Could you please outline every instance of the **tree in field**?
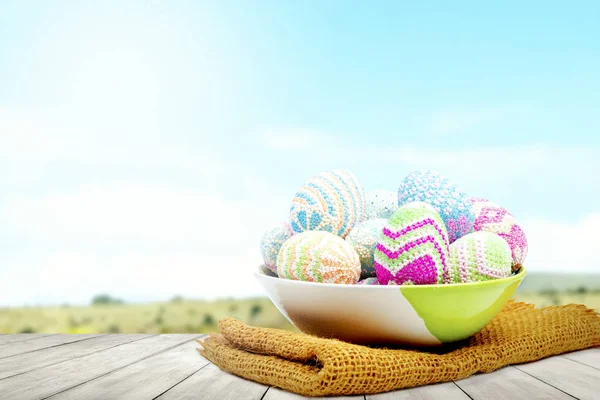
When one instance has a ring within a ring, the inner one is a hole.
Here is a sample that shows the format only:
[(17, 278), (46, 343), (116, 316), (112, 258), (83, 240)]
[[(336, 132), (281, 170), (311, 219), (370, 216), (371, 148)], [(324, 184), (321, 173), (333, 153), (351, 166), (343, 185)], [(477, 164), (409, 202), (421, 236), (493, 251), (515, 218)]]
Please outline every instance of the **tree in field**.
[(262, 313), (262, 306), (259, 304), (255, 304), (251, 307), (250, 312), (250, 318), (252, 321)]
[(111, 296), (107, 294), (98, 294), (92, 298), (91, 304), (94, 305), (102, 305), (119, 304), (123, 304), (124, 302), (120, 299), (114, 298)]

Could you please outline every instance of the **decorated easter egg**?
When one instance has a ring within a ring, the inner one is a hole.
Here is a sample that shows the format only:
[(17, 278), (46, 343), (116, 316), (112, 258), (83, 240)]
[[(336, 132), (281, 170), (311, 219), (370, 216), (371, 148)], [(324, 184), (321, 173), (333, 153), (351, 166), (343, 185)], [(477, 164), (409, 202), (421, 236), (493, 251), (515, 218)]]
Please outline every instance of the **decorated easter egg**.
[(384, 227), (387, 222), (387, 219), (380, 218), (378, 219), (367, 220), (360, 223), (353, 228), (346, 238), (346, 242), (350, 243), (359, 256), (362, 270), (361, 275), (362, 279), (375, 276), (375, 270), (373, 265), (375, 248)]
[(439, 214), (444, 222), (447, 230), (450, 243), (472, 231), (475, 218), (469, 196), (464, 192), (454, 183), (439, 173), (432, 171), (414, 171), (407, 176), (402, 182), (399, 188), (398, 195), (398, 204), (401, 205), (414, 201), (421, 201), (430, 204)]
[(475, 216), (474, 230), (494, 233), (505, 239), (511, 249), (512, 259), (512, 270), (516, 271), (524, 264), (528, 249), (527, 239), (520, 225), (514, 216), (504, 208), (494, 203), (482, 198), (471, 198), (472, 205)]
[(290, 237), (280, 249), (277, 260), (277, 273), (280, 278), (313, 282), (344, 284), (356, 284), (361, 274), (361, 268), (359, 256), (349, 243), (338, 236), (326, 231), (307, 231)]
[(465, 283), (503, 278), (508, 277), (511, 273), (511, 265), (512, 261), (511, 252), (508, 243), (496, 234), (489, 232), (471, 232), (450, 245), (450, 269), (454, 277), (453, 281), (459, 283)]
[(368, 192), (366, 195), (366, 203), (365, 220), (383, 218), (388, 219), (398, 208), (398, 201), (397, 194), (391, 191), (378, 190), (376, 191)]
[(374, 254), (374, 264), (379, 284), (383, 285), (394, 284), (402, 285), (407, 284), (428, 284), (449, 283), (451, 279), (448, 260), (449, 256), (448, 234), (440, 216), (432, 206), (423, 202), (411, 202), (399, 208), (390, 218), (384, 227)]
[(259, 269), (260, 272), (265, 275), (273, 277), (277, 277), (277, 276), (276, 272), (272, 270), (265, 265), (261, 265)]
[(277, 256), (282, 245), (293, 233), (288, 223), (283, 221), (280, 225), (269, 230), (264, 234), (261, 240), (260, 247), (261, 253), (265, 264), (271, 271), (276, 272), (277, 268), (276, 266)]
[(357, 178), (350, 172), (340, 169), (321, 173), (311, 178), (301, 187), (292, 200), (289, 219), (292, 230), (296, 233), (308, 231), (326, 231), (345, 238), (355, 225), (361, 222), (364, 218), (366, 200), (363, 188)]
[(360, 285), (378, 285), (377, 277), (370, 277), (361, 280), (356, 284)]

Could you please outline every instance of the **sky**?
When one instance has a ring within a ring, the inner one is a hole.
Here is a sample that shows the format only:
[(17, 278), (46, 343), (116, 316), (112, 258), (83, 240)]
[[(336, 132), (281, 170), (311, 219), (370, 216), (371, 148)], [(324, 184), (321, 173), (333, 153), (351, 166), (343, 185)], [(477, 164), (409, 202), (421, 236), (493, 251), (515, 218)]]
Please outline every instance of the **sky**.
[(261, 262), (259, 243), (263, 232), (286, 219), (294, 192), (312, 175), (339, 167), (354, 172), (366, 190), (396, 190), (404, 176), (416, 169), (433, 169), (449, 177), (473, 197), (485, 197), (509, 209), (521, 223), (530, 243), (526, 267), (531, 271), (568, 272), (600, 272), (596, 259), (600, 218), (600, 40), (600, 3), (506, 2), (496, 5), (473, 2), (372, 2), (314, 1), (292, 2), (270, 1), (6, 1), (0, 1), (0, 306), (89, 303), (94, 294), (107, 293), (132, 302), (165, 300), (177, 295), (199, 299), (264, 295), (252, 274)]

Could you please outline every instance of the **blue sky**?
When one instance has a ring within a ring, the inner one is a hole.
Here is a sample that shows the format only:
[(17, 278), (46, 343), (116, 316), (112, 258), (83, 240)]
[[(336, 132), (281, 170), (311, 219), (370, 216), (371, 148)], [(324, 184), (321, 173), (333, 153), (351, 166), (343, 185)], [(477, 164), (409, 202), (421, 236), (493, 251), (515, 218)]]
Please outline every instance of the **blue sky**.
[(0, 282), (12, 282), (1, 294), (0, 305), (85, 302), (101, 290), (135, 301), (163, 299), (178, 293), (191, 297), (240, 296), (263, 293), (248, 274), (260, 260), (258, 245), (262, 232), (286, 217), (294, 190), (313, 174), (333, 168), (349, 168), (368, 189), (396, 190), (401, 179), (413, 169), (432, 168), (448, 175), (474, 196), (487, 197), (509, 208), (522, 222), (530, 243), (529, 270), (595, 271), (593, 238), (600, 219), (600, 118), (600, 29), (597, 23), (600, 7), (595, 1), (566, 6), (543, 2), (504, 2), (500, 7), (475, 2), (412, 4), (386, 1), (349, 7), (347, 2), (241, 2), (75, 2), (4, 1), (0, 7)]

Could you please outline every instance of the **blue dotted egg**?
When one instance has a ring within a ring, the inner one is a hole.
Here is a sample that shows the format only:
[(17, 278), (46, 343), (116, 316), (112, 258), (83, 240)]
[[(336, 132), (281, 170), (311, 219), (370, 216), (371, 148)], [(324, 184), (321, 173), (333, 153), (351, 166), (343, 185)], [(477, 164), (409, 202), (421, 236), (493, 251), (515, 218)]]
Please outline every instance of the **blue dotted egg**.
[(475, 217), (470, 197), (464, 192), (454, 183), (444, 176), (434, 171), (425, 171), (413, 171), (401, 182), (398, 192), (398, 205), (401, 206), (408, 203), (416, 201), (421, 201), (430, 204), (438, 213), (446, 226), (450, 243), (473, 231)]
[(265, 264), (272, 272), (276, 273), (277, 271), (276, 263), (278, 254), (284, 242), (294, 234), (287, 223), (283, 222), (278, 226), (271, 229), (265, 232), (261, 240), (260, 247), (261, 254)]

